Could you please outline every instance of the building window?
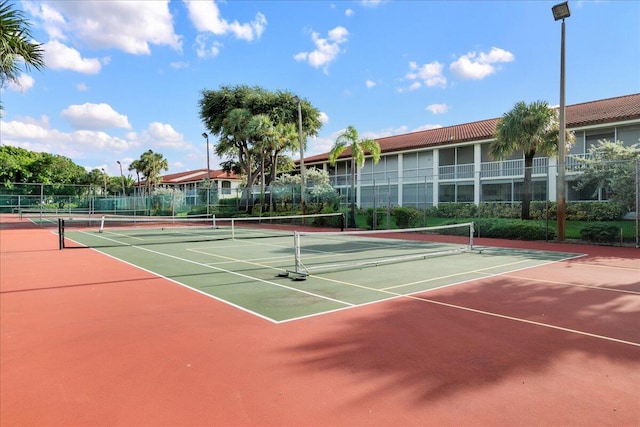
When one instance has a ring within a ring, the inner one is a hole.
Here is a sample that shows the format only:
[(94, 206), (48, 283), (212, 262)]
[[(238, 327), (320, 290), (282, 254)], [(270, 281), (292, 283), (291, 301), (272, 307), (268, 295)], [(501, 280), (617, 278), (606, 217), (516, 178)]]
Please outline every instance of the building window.
[(470, 203), (474, 202), (474, 187), (473, 183), (455, 183), (439, 184), (439, 203), (448, 203), (453, 202), (466, 203)]
[(231, 182), (229, 181), (221, 181), (221, 184), (222, 194), (227, 195), (231, 194)]

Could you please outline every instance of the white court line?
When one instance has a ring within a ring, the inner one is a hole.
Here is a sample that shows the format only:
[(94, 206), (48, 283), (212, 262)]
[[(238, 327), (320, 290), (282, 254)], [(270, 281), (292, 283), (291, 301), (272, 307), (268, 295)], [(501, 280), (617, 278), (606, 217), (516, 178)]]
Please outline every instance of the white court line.
[[(312, 292), (306, 291), (277, 283), (263, 279), (258, 278), (229, 270), (191, 260), (149, 249), (137, 246), (133, 246), (134, 248), (181, 261), (212, 269), (217, 271), (234, 275), (247, 279), (257, 281), (274, 286), (315, 297), (347, 306), (354, 306), (354, 304), (320, 295)], [(192, 287), (182, 284), (190, 289)]]
[[(348, 302), (335, 299), (273, 282), (225, 269), (202, 263), (145, 248), (138, 246), (133, 246), (125, 245), (133, 248), (153, 253), (197, 265), (217, 271), (234, 275), (272, 285), (278, 287), (337, 303), (346, 306), (343, 308), (350, 308), (357, 305)], [(234, 307), (240, 310), (277, 324), (282, 322), (253, 311), (224, 299), (223, 299), (190, 286), (171, 278), (122, 259), (95, 248), (89, 248), (111, 258), (140, 269), (161, 278), (216, 300)], [(321, 313), (323, 314), (331, 311), (326, 311)]]
[(636, 291), (624, 289), (619, 289), (600, 286), (594, 285), (587, 285), (579, 284), (568, 282), (555, 281), (551, 280), (527, 277), (518, 276), (509, 274), (503, 274), (504, 277), (512, 278), (520, 280), (527, 280), (535, 282), (545, 283), (564, 286), (568, 286), (585, 288), (590, 289), (631, 294), (640, 295), (640, 291)]
[[(405, 295), (385, 290), (376, 289), (334, 280), (329, 281), (347, 284), (391, 295), (389, 298), (358, 305), (336, 300), (272, 282), (204, 264), (167, 254), (135, 246), (135, 248), (179, 260), (250, 279), (296, 291), (343, 304), (346, 307), (325, 312), (279, 321), (275, 320), (225, 300), (191, 287), (185, 284), (152, 271), (123, 260), (100, 251), (101, 253), (152, 274), (209, 297), (276, 324), (322, 315), (329, 313), (362, 306), (379, 303), (399, 298), (406, 298), (489, 316), (561, 331), (622, 344), (640, 347), (640, 343), (633, 342), (587, 332), (515, 317), (438, 301), (420, 297), (415, 295), (442, 288), (457, 285), (461, 283), (450, 284), (429, 290), (418, 291), (412, 294)], [(566, 260), (566, 259), (545, 263), (549, 264)], [(476, 278), (464, 282), (480, 280)], [(503, 275), (500, 273), (496, 273), (491, 276)], [(540, 266), (533, 266), (524, 268), (534, 268)]]
[(533, 325), (548, 328), (599, 339), (637, 347), (640, 347), (640, 343), (636, 342), (628, 341), (611, 337), (600, 335), (578, 330), (549, 324), (501, 314), (447, 303), (425, 298), (421, 298), (414, 295), (408, 295), (405, 297), (412, 299), (452, 308), (490, 316)]

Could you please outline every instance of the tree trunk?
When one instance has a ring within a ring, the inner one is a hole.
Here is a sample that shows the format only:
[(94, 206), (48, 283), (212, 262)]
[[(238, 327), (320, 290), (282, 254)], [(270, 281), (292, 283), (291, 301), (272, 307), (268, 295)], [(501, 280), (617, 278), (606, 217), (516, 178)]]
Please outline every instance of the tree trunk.
[(356, 228), (355, 204), (356, 200), (355, 189), (355, 160), (352, 156), (351, 163), (351, 196), (350, 194), (351, 203), (349, 223), (348, 228)]
[(523, 188), (522, 211), (521, 216), (523, 220), (530, 220), (530, 206), (532, 195), (532, 174), (533, 158), (536, 153), (529, 153), (525, 155), (524, 163), (525, 169), (523, 184)]

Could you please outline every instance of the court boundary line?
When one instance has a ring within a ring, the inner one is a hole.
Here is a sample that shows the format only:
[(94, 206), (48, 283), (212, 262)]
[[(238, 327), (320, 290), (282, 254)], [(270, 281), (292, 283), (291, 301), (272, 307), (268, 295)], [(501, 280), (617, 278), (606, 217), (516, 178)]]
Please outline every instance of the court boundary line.
[[(634, 342), (564, 327), (511, 316), (483, 310), (471, 308), (418, 296), (420, 294), (477, 280), (511, 274), (497, 273), (488, 274), (482, 278), (475, 278), (409, 294), (400, 294), (387, 290), (388, 288), (377, 289), (335, 280), (328, 279), (335, 282), (392, 295), (391, 297), (362, 304), (354, 304), (318, 295), (310, 292), (239, 273), (191, 260), (137, 246), (131, 247), (208, 268), (283, 288), (345, 305), (345, 307), (301, 317), (279, 321), (271, 318), (187, 285), (178, 281), (123, 260), (100, 251), (98, 252), (167, 280), (191, 290), (259, 317), (276, 324), (284, 323), (358, 307), (385, 302), (394, 299), (405, 298), (469, 312), (537, 326), (631, 346), (640, 347), (640, 342)], [(526, 267), (514, 271), (520, 271), (530, 268), (541, 267), (545, 265), (561, 262), (586, 256), (585, 254), (577, 254), (576, 256), (550, 261), (539, 265)], [(472, 273), (481, 274), (481, 269), (459, 274), (467, 274)], [(486, 269), (501, 267), (497, 265)], [(323, 278), (313, 275), (317, 278), (327, 280)], [(414, 285), (421, 282), (413, 282)], [(574, 286), (570, 284), (564, 286)]]
[[(241, 277), (266, 284), (315, 297), (347, 306), (354, 306), (354, 304), (348, 302), (335, 299), (317, 294), (267, 280), (247, 275), (243, 273), (236, 272), (211, 265), (202, 263), (177, 256), (137, 246), (131, 246), (134, 248), (181, 261), (222, 272)], [(179, 283), (184, 286), (190, 289), (199, 290), (190, 286), (174, 280), (175, 283)], [(228, 301), (216, 297), (220, 301), (226, 302)], [(254, 313), (251, 310), (245, 309), (246, 312)], [(156, 273), (158, 276), (165, 277), (165, 276)]]
[(419, 297), (415, 295), (407, 295), (408, 298), (434, 304), (476, 313), (518, 322), (534, 325), (576, 334), (604, 340), (632, 346), (640, 347), (640, 342), (629, 341), (579, 330), (535, 321), (487, 311), (443, 302)]
[[(456, 275), (470, 274), (478, 274), (479, 276), (456, 282), (437, 286), (433, 288), (415, 291), (404, 294), (386, 290), (394, 287), (382, 288), (378, 289), (330, 278), (314, 275), (309, 276), (320, 280), (329, 281), (338, 284), (376, 291), (390, 295), (389, 297), (356, 305), (354, 308), (380, 303), (404, 297), (410, 297), (420, 294), (459, 285), (494, 277), (501, 276), (506, 273), (479, 273), (480, 269), (457, 274)], [(533, 266), (528, 266), (513, 270), (508, 273), (510, 273), (538, 267), (571, 259), (586, 256), (585, 254), (577, 254), (575, 257), (565, 258), (557, 260), (553, 260), (545, 263)], [(286, 322), (319, 316), (327, 312), (316, 313), (289, 319), (281, 322)], [(424, 283), (446, 277), (453, 277), (454, 275), (447, 275), (425, 280)], [(339, 310), (349, 309), (353, 307), (347, 307)], [(422, 282), (412, 282), (412, 284), (418, 284)], [(490, 268), (495, 268), (501, 265), (489, 267)], [(509, 265), (512, 263), (508, 263), (501, 266)]]
[(98, 253), (106, 256), (110, 258), (146, 272), (158, 278), (163, 279), (200, 294), (236, 308), (242, 311), (256, 316), (262, 319), (275, 323), (278, 323), (268, 317), (252, 311), (236, 304), (200, 290), (189, 286), (176, 280), (153, 271), (141, 266), (94, 248), (87, 248)]
[(503, 276), (521, 280), (528, 280), (536, 282), (545, 283), (556, 285), (577, 287), (590, 289), (597, 290), (615, 292), (626, 294), (636, 295), (640, 295), (640, 291), (635, 291), (631, 290), (610, 288), (600, 286), (592, 285), (587, 285), (579, 284), (568, 282), (555, 281), (546, 279), (542, 279), (518, 276), (508, 273)]
[[(412, 300), (424, 302), (479, 314), (537, 326), (589, 337), (631, 346), (640, 347), (640, 342), (635, 342), (597, 334), (579, 330), (531, 320), (478, 309), (458, 305), (439, 301), (417, 295), (449, 287), (487, 278), (500, 276), (503, 274), (496, 273), (480, 278), (475, 278), (460, 282), (444, 285), (439, 287), (407, 294), (400, 294), (392, 291), (384, 290), (379, 291), (393, 296), (388, 298), (359, 305), (353, 308), (380, 303), (396, 299), (406, 298)], [(563, 260), (553, 261), (536, 266), (527, 267), (520, 270), (524, 270), (529, 268), (540, 267), (548, 264), (565, 261), (572, 258), (568, 258)], [(288, 321), (297, 320), (317, 316), (317, 314), (286, 320)], [(353, 285), (362, 287), (363, 286), (362, 285)]]

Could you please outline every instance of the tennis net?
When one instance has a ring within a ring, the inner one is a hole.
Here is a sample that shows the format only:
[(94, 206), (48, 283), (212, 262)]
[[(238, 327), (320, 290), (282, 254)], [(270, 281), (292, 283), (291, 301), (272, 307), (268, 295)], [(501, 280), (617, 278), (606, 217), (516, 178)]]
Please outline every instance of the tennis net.
[(98, 247), (131, 246), (178, 243), (200, 242), (231, 239), (255, 239), (268, 237), (291, 236), (298, 230), (306, 231), (314, 229), (330, 230), (343, 229), (344, 217), (342, 213), (329, 214), (234, 218), (200, 217), (104, 217), (59, 218), (60, 249), (71, 247)]
[(393, 230), (326, 232), (314, 232), (298, 231), (294, 233), (295, 267), (284, 274), (293, 273), (295, 279), (303, 279), (307, 276), (314, 273), (352, 269), (413, 260), (464, 252), (473, 250), (474, 223), (462, 223), (449, 225)]

